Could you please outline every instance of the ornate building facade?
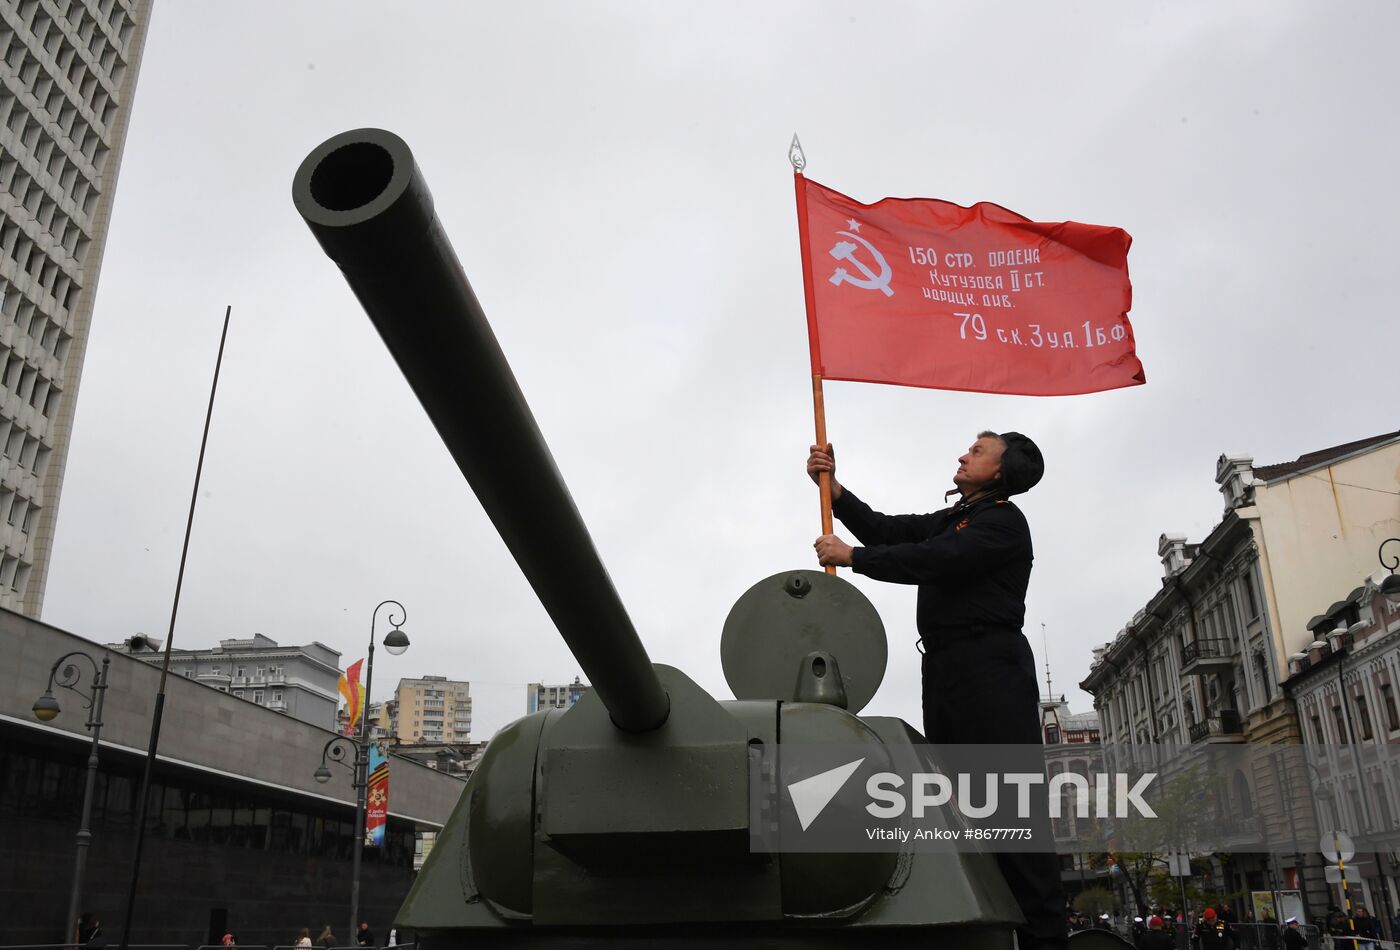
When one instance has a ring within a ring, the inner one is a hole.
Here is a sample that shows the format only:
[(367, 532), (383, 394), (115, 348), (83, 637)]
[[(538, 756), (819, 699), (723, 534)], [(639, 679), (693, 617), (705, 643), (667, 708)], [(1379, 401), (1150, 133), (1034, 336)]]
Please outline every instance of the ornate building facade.
[[(1400, 462), (1400, 433), (1388, 433), (1306, 454), (1293, 461), (1256, 468), (1248, 455), (1221, 455), (1216, 464), (1216, 481), (1226, 505), (1222, 518), (1205, 538), (1193, 544), (1180, 534), (1162, 534), (1157, 547), (1163, 570), (1162, 585), (1113, 640), (1097, 649), (1083, 688), (1094, 695), (1105, 744), (1139, 748), (1238, 743), (1297, 745), (1304, 740), (1294, 703), (1283, 683), (1293, 674), (1289, 659), (1314, 640), (1315, 607), (1372, 570), (1378, 543), (1400, 529), (1395, 500)], [(1328, 901), (1319, 856), (1251, 853), (1262, 837), (1308, 837), (1299, 822), (1317, 823), (1314, 815), (1297, 815), (1289, 797), (1297, 777), (1244, 768), (1223, 782), (1221, 811), (1238, 817), (1231, 839), (1221, 841), (1220, 852), (1231, 857), (1213, 862), (1219, 892), (1239, 895), (1254, 891), (1302, 890), (1313, 912), (1324, 910)]]

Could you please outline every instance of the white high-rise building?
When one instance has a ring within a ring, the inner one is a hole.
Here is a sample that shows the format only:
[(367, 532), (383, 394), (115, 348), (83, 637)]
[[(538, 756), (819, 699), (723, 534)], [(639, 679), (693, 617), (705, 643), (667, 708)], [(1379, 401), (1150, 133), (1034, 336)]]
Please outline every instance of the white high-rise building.
[(40, 616), (78, 389), (119, 166), (152, 0), (0, 0), (0, 606), (34, 617)]

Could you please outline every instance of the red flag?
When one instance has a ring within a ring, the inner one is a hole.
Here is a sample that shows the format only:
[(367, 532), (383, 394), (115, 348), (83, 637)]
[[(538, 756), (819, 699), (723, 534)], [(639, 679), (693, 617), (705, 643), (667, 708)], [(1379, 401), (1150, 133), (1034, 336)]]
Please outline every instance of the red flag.
[(885, 199), (867, 206), (799, 175), (796, 179), (813, 373), (827, 379), (883, 383), (942, 389), (1028, 395), (1068, 395), (1132, 386), (1146, 382), (1127, 315), (1132, 300), (1126, 257), (1132, 238), (1122, 229), (1076, 223), (1036, 223), (997, 205), (983, 202), (968, 208), (936, 199)]

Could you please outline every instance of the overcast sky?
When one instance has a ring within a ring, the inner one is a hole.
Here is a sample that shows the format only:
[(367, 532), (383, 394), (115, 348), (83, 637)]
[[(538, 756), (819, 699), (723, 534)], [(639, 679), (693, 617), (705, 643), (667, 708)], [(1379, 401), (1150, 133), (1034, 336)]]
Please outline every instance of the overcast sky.
[[(1133, 324), (1148, 385), (1096, 395), (1032, 399), (829, 382), (826, 414), (842, 481), (885, 512), (938, 509), (959, 456), (980, 428), (1030, 433), (1047, 456), (1045, 481), (1023, 500), (1038, 552), (1026, 628), (1043, 667), (1042, 623), (1055, 685), (1081, 711), (1092, 647), (1110, 639), (1159, 587), (1158, 535), (1175, 530), (1199, 541), (1224, 512), (1212, 473), (1222, 451), (1249, 451), (1261, 465), (1395, 428), (1397, 153), (1398, 7), (1392, 3), (407, 3), (157, 2), (142, 64), (83, 376), (43, 619), (96, 640), (165, 634), (223, 308), (234, 309), (175, 638), (185, 648), (260, 632), (284, 643), (325, 642), (350, 661), (363, 655), (374, 604), (392, 596), (407, 606), (410, 651), (376, 656), (376, 700), (402, 677), (435, 673), (472, 681), (480, 739), (524, 712), (526, 681), (569, 681), (579, 672), (353, 297), (292, 208), (290, 182), (304, 154), (333, 133), (368, 125), (395, 130), (414, 150), (447, 230), (648, 651), (727, 699), (717, 648), (728, 608), (755, 581), (782, 570), (814, 566), (817, 494), (802, 470), (813, 423), (788, 141), (800, 133), (813, 179), (868, 203), (890, 195), (996, 202), (1035, 219), (1121, 226), (1132, 235)], [(869, 712), (920, 721), (913, 590), (853, 578), (884, 616), (891, 664)]]

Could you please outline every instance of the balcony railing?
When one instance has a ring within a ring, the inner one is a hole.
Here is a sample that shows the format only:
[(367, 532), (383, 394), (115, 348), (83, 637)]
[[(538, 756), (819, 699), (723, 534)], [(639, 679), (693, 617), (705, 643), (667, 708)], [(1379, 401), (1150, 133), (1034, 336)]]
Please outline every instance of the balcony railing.
[(1186, 675), (1196, 675), (1220, 670), (1232, 666), (1235, 661), (1233, 641), (1226, 639), (1199, 639), (1185, 645), (1182, 654), (1182, 672)]
[(1236, 844), (1243, 841), (1256, 841), (1259, 837), (1260, 822), (1258, 816), (1250, 816), (1230, 819), (1222, 823), (1218, 829), (1221, 836), (1232, 844)]
[(1223, 710), (1216, 716), (1209, 717), (1199, 722), (1193, 723), (1189, 726), (1189, 737), (1192, 742), (1198, 742), (1209, 738), (1238, 735), (1242, 734), (1242, 726), (1238, 712), (1231, 710)]
[(1230, 659), (1232, 655), (1231, 647), (1233, 642), (1223, 639), (1200, 639), (1184, 645), (1183, 654), (1183, 667), (1199, 660), (1218, 659)]

